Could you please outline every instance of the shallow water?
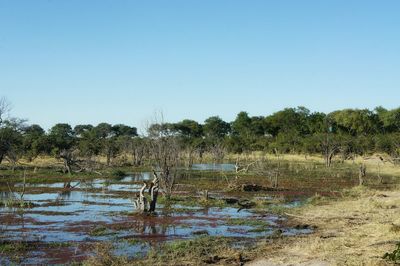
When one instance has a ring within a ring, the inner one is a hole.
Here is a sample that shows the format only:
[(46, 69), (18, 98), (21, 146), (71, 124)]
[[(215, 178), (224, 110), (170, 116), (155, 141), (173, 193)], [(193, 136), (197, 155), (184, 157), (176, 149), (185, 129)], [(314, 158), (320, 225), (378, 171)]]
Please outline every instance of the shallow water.
[(193, 170), (204, 170), (223, 171), (235, 171), (235, 165), (233, 164), (193, 164), (192, 167)]
[[(222, 236), (249, 239), (271, 235), (278, 228), (286, 235), (309, 233), (310, 229), (302, 229), (286, 228), (282, 226), (283, 218), (275, 215), (255, 213), (249, 210), (240, 210), (234, 207), (219, 208), (215, 207), (205, 208), (200, 206), (190, 207), (175, 204), (171, 211), (164, 209), (162, 205), (158, 205), (158, 216), (152, 216), (134, 215), (133, 200), (141, 186), (135, 182), (151, 179), (151, 173), (138, 173), (114, 180), (111, 185), (109, 180), (101, 179), (96, 179), (91, 182), (82, 182), (76, 181), (69, 183), (74, 189), (64, 189), (66, 183), (38, 184), (28, 185), (24, 200), (32, 202), (35, 207), (26, 209), (4, 207), (0, 207), (0, 240), (15, 241), (29, 241), (43, 243), (59, 243), (72, 242), (71, 246), (59, 248), (41, 248), (27, 253), (24, 257), (23, 263), (45, 264), (64, 263), (81, 260), (91, 253), (84, 244), (100, 241), (113, 241), (117, 255), (141, 256), (147, 251), (151, 243), (156, 243), (178, 239), (185, 239), (192, 238), (196, 235), (205, 233), (212, 236)], [(233, 165), (226, 164), (215, 167), (211, 165), (194, 165), (194, 169), (211, 170), (223, 169), (229, 172)], [(259, 221), (269, 225), (260, 230), (260, 225), (239, 224), (233, 224), (231, 219), (245, 219), (253, 221)], [(4, 200), (12, 197), (12, 193), (1, 192), (0, 196)], [(7, 258), (0, 258), (0, 264), (10, 264)], [(286, 207), (296, 206), (299, 202), (292, 202)], [(35, 188), (35, 193), (29, 192), (29, 188)], [(131, 239), (140, 241), (131, 243)], [(22, 184), (16, 184), (16, 189)], [(42, 193), (36, 189), (43, 189)], [(266, 200), (271, 198), (265, 195)]]

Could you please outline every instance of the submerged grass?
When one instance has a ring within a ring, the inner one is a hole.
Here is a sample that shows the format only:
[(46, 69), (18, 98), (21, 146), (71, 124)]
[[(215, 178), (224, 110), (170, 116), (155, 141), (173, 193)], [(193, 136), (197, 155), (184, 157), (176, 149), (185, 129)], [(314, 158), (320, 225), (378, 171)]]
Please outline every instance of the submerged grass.
[(114, 233), (107, 228), (108, 227), (102, 226), (98, 226), (89, 231), (89, 235), (92, 236), (104, 236), (109, 235)]
[(18, 253), (27, 251), (29, 248), (29, 244), (24, 242), (10, 242), (6, 241), (4, 242), (0, 242), (0, 254), (3, 253)]

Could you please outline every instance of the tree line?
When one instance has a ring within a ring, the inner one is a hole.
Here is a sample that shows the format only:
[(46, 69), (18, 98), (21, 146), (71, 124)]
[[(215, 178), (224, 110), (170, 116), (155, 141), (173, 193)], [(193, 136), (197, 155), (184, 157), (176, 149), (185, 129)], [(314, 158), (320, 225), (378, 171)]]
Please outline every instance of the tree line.
[(241, 153), (255, 151), (263, 151), (283, 154), (287, 153), (320, 154), (324, 156), (327, 166), (329, 166), (333, 157), (339, 155), (344, 161), (356, 155), (364, 155), (378, 152), (388, 154), (396, 161), (400, 154), (400, 108), (389, 110), (379, 106), (373, 110), (363, 109), (347, 109), (335, 111), (330, 113), (312, 112), (305, 107), (287, 108), (267, 116), (250, 116), (245, 112), (240, 112), (232, 122), (227, 122), (217, 116), (208, 117), (203, 124), (193, 120), (186, 119), (176, 123), (154, 122), (148, 126), (146, 135), (139, 136), (136, 127), (122, 124), (112, 125), (108, 123), (78, 125), (74, 127), (65, 123), (56, 124), (47, 131), (37, 124), (31, 125), (20, 119), (5, 117), (8, 106), (3, 98), (0, 102), (0, 163), (7, 159), (14, 166), (22, 157), (30, 161), (41, 155), (53, 156), (64, 161), (65, 171), (71, 172), (72, 165), (79, 165), (78, 170), (92, 170), (99, 162), (95, 159), (100, 156), (105, 157), (105, 165), (110, 165), (117, 156), (126, 156), (124, 163), (139, 166), (147, 160), (152, 159), (165, 148), (159, 145), (160, 141), (169, 141), (168, 149), (179, 150), (179, 155), (189, 165), (207, 153), (215, 161), (222, 160), (226, 153)]

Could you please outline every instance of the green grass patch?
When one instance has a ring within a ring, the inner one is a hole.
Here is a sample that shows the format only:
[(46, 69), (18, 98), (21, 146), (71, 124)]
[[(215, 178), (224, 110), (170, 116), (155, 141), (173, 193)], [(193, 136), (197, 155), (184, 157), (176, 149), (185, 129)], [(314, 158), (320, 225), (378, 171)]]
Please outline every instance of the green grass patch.
[(0, 253), (13, 253), (13, 254), (17, 253), (21, 253), (26, 251), (29, 250), (30, 246), (28, 243), (22, 242), (10, 242), (6, 241), (4, 242), (0, 242)]
[(142, 246), (147, 244), (147, 242), (141, 239), (135, 238), (130, 238), (128, 239), (124, 239), (124, 243), (125, 242), (131, 245), (140, 245)]
[(167, 243), (162, 246), (160, 250), (151, 250), (145, 260), (146, 262), (150, 262), (154, 264), (165, 263), (166, 261), (178, 263), (183, 261), (190, 262), (195, 262), (198, 264), (206, 258), (215, 255), (220, 255), (218, 256), (226, 255), (231, 250), (229, 246), (232, 241), (227, 238), (221, 237), (204, 236), (200, 236), (190, 240), (179, 240)]
[(15, 199), (6, 199), (8, 200), (4, 200), (0, 201), (0, 207), (13, 208), (31, 208), (35, 207), (35, 204), (30, 201), (21, 200)]
[(50, 243), (46, 243), (46, 246), (50, 248), (55, 248), (70, 247), (72, 246), (72, 243), (68, 242), (48, 242)]
[(104, 226), (99, 226), (94, 228), (89, 232), (90, 237), (91, 236), (104, 236), (109, 235), (114, 233), (112, 232), (110, 232), (110, 230)]

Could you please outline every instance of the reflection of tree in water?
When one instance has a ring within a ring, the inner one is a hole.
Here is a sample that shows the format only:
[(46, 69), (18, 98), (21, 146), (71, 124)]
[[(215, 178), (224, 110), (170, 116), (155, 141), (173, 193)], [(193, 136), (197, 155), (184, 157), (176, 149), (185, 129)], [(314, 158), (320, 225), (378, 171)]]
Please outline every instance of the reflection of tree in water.
[[(25, 225), (25, 216), (24, 218), (25, 211), (23, 207), (11, 206), (13, 207), (7, 207), (8, 210), (1, 213), (7, 216), (11, 215), (12, 219), (7, 219), (3, 221), (0, 225), (0, 233), (9, 231), (9, 230), (13, 231), (11, 239), (16, 239), (23, 242), (27, 241), (28, 234), (28, 230), (26, 230)], [(16, 200), (16, 193), (9, 191), (0, 191), (0, 201), (7, 201), (11, 200), (12, 201)], [(9, 229), (8, 226), (13, 227), (13, 229)]]
[(56, 201), (69, 200), (71, 196), (71, 190), (63, 190), (63, 191), (58, 193), (58, 197), (57, 197)]
[(25, 222), (24, 215), (24, 211), (19, 210), (18, 212), (17, 212), (20, 217), (20, 226), (21, 230), (20, 233), (21, 239), (24, 243), (25, 242), (27, 241), (27, 237), (28, 237), (27, 233), (25, 229)]
[(61, 201), (70, 199), (72, 187), (71, 184), (71, 182), (64, 182), (63, 186), (63, 190), (62, 191), (58, 193), (58, 198), (57, 196), (56, 201)]
[(71, 197), (71, 193), (77, 186), (81, 185), (81, 182), (76, 183), (78, 184), (72, 185), (71, 186), (71, 181), (66, 181), (68, 182), (64, 182), (63, 186), (63, 190), (62, 191), (58, 193), (58, 197), (57, 197), (56, 201), (63, 200), (69, 200)]
[(15, 193), (8, 191), (0, 191), (0, 200), (3, 201), (7, 201), (7, 200), (15, 198), (16, 194), (15, 196)]
[(205, 216), (209, 216), (209, 208), (207, 207), (203, 209), (203, 213)]
[(155, 235), (166, 235), (168, 232), (169, 227), (173, 226), (165, 223), (160, 223), (155, 219), (139, 219), (132, 222), (132, 228), (135, 232), (140, 234)]
[(135, 173), (131, 175), (131, 181), (133, 182), (146, 181), (151, 179), (152, 177), (152, 173), (150, 172), (142, 172), (138, 173)]

